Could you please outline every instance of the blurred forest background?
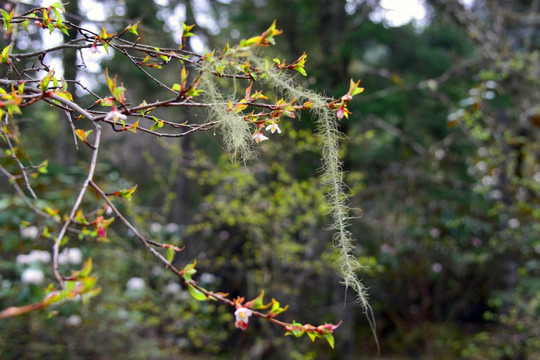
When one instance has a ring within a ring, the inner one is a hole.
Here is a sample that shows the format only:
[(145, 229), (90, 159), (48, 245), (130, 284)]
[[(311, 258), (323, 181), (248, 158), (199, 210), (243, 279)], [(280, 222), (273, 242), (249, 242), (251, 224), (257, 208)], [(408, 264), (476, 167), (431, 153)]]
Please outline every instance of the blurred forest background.
[[(353, 115), (341, 121), (343, 160), (355, 218), (350, 229), (357, 240), (356, 253), (366, 271), (360, 275), (369, 288), (383, 359), (539, 359), (540, 350), (540, 0), (423, 1), (425, 18), (393, 27), (378, 0), (155, 0), (95, 1), (70, 0), (67, 19), (82, 24), (92, 22), (113, 32), (139, 19), (143, 43), (178, 48), (181, 23), (196, 24), (192, 49), (219, 49), (264, 31), (275, 18), (283, 33), (265, 54), (292, 62), (306, 51), (308, 77), (297, 76), (305, 86), (336, 98), (346, 93), (351, 79), (361, 79), (366, 91), (348, 105)], [(187, 247), (174, 260), (180, 264), (197, 259), (198, 280), (210, 289), (254, 297), (262, 290), (291, 308), (280, 317), (305, 323), (343, 322), (335, 334), (335, 351), (324, 342), (282, 336), (282, 329), (254, 318), (245, 333), (235, 329), (231, 308), (192, 299), (171, 274), (163, 271), (121, 224), (112, 223), (108, 244), (71, 240), (63, 263), (79, 265), (81, 258), (92, 257), (102, 293), (88, 303), (67, 302), (53, 318), (40, 311), (0, 321), (0, 359), (377, 359), (376, 345), (364, 314), (340, 283), (336, 272), (323, 186), (319, 183), (320, 148), (309, 112), (282, 124), (282, 135), (260, 145), (258, 159), (248, 164), (234, 163), (222, 148), (218, 133), (198, 133), (175, 141), (140, 135), (106, 133), (99, 182), (139, 188), (124, 210), (154, 238)], [(44, 285), (53, 280), (47, 261), (21, 257), (50, 249), (51, 241), (41, 235), (46, 224), (25, 207), (4, 178), (0, 178), (0, 309), (41, 299)], [(41, 198), (72, 203), (65, 189), (76, 189), (84, 175), (88, 151), (74, 149), (69, 126), (62, 114), (44, 106), (25, 111), (20, 132), (30, 154), (48, 154), (49, 172), (38, 189)], [(49, 58), (67, 77), (83, 79), (97, 94), (105, 87), (103, 70), (119, 76), (133, 98), (155, 100), (162, 91), (135, 68), (102, 53), (94, 63), (83, 66), (75, 55), (67, 52), (63, 58)], [(37, 33), (25, 33), (17, 43), (22, 52), (45, 46)], [(205, 115), (195, 110), (173, 109), (163, 117), (185, 119)], [(39, 279), (22, 276), (30, 268), (41, 271), (45, 278)], [(0, 161), (8, 167), (9, 157), (2, 152)]]

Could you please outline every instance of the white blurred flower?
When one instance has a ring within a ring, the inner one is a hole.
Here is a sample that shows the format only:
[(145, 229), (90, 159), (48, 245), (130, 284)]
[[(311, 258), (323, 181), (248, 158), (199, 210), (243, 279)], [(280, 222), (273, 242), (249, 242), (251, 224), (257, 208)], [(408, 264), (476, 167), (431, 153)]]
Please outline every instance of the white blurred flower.
[(442, 160), (445, 156), (446, 154), (444, 150), (442, 149), (437, 149), (434, 154), (436, 159), (438, 160)]
[(172, 283), (168, 283), (164, 288), (164, 293), (167, 294), (174, 294), (178, 293), (182, 291), (182, 288), (178, 283), (174, 282), (170, 282)]
[(16, 258), (16, 263), (24, 265), (29, 264), (32, 262), (32, 258), (29, 255), (25, 254), (18, 254)]
[(39, 285), (44, 279), (44, 275), (42, 271), (38, 269), (33, 269), (29, 268), (29, 269), (24, 270), (21, 276), (21, 280), (23, 283)]
[(436, 263), (432, 264), (432, 271), (436, 273), (440, 273), (442, 271), (443, 267), (440, 263)]
[(151, 231), (153, 233), (159, 233), (161, 232), (163, 227), (162, 226), (160, 223), (154, 222), (149, 225), (150, 232)]
[(488, 80), (486, 83), (486, 87), (492, 89), (496, 89), (497, 87), (497, 82), (496, 82), (492, 80)]
[(493, 91), (486, 91), (483, 96), (484, 99), (491, 100), (495, 98), (496, 97), (496, 93)]
[(489, 192), (489, 196), (491, 199), (498, 200), (502, 199), (503, 195), (502, 191), (498, 189), (495, 189)]
[(507, 223), (509, 227), (514, 229), (519, 227), (520, 226), (520, 222), (519, 220), (515, 218), (510, 218)]
[(113, 108), (110, 112), (108, 112), (104, 120), (107, 121), (113, 120), (115, 123), (118, 119), (122, 120), (126, 120), (127, 118), (127, 116), (123, 114), (114, 107)]
[(21, 227), (20, 230), (20, 234), (23, 239), (32, 239), (32, 240), (37, 238), (39, 234), (39, 231), (37, 227), (35, 226), (29, 226), (25, 227)]
[(166, 225), (165, 230), (168, 233), (175, 233), (179, 231), (180, 227), (178, 224), (174, 223), (170, 223)]
[(429, 231), (430, 236), (432, 236), (434, 238), (439, 238), (441, 234), (441, 231), (437, 228), (431, 228)]
[(129, 279), (126, 285), (126, 288), (129, 290), (139, 291), (144, 289), (145, 287), (145, 283), (143, 279), (138, 277), (133, 277)]
[(51, 258), (51, 254), (47, 251), (41, 250), (32, 250), (29, 254), (29, 255), (34, 261), (39, 262), (46, 264), (50, 262)]
[(63, 265), (68, 264), (72, 264), (76, 265), (82, 263), (82, 252), (77, 248), (66, 248), (59, 254), (58, 259), (59, 264)]
[(21, 254), (17, 255), (16, 259), (16, 263), (20, 264), (25, 265), (33, 263), (45, 263), (43, 264), (49, 263), (51, 258), (51, 254), (47, 251), (37, 250), (33, 250), (28, 254)]
[(202, 283), (211, 284), (215, 282), (216, 278), (216, 276), (212, 274), (208, 273), (203, 273), (200, 278), (200, 280)]
[(82, 322), (82, 320), (80, 316), (76, 315), (72, 315), (68, 317), (65, 322), (68, 326), (79, 326)]

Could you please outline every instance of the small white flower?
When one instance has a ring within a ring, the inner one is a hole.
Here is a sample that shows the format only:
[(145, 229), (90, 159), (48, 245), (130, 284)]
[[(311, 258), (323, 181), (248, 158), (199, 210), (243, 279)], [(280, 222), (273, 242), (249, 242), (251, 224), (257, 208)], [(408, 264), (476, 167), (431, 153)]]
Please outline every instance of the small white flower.
[(144, 289), (145, 287), (145, 283), (143, 279), (138, 277), (133, 277), (129, 279), (126, 285), (126, 288), (129, 290), (139, 291)]
[(76, 265), (82, 263), (82, 252), (77, 248), (66, 248), (59, 254), (58, 259), (59, 264), (63, 265), (68, 264), (72, 264)]
[(277, 123), (273, 123), (269, 125), (264, 129), (267, 131), (271, 131), (271, 133), (275, 133), (277, 131), (279, 133), (281, 133), (281, 131), (278, 124)]
[(203, 273), (200, 278), (200, 282), (208, 284), (211, 284), (215, 282), (216, 278), (216, 276), (212, 274), (208, 273)]
[(94, 43), (90, 48), (90, 53), (95, 54), (99, 54), (100, 52), (99, 48), (98, 48), (96, 43)]
[(149, 226), (150, 231), (155, 234), (160, 233), (161, 233), (163, 227), (160, 223), (154, 222), (152, 222)]
[(180, 227), (178, 224), (174, 223), (170, 223), (165, 226), (165, 231), (168, 233), (175, 233), (179, 231)]
[(121, 120), (126, 120), (127, 118), (127, 116), (118, 111), (116, 108), (114, 108), (109, 112), (108, 112), (104, 120), (107, 121), (113, 120), (115, 122), (120, 119)]
[(31, 257), (32, 261), (35, 262), (40, 262), (45, 264), (49, 263), (51, 259), (51, 255), (48, 251), (36, 250), (32, 250), (29, 254), (28, 256)]
[(268, 137), (264, 136), (260, 131), (258, 132), (252, 136), (253, 139), (258, 143), (259, 143), (265, 140), (268, 140)]
[(71, 315), (65, 321), (68, 326), (79, 326), (82, 322), (82, 320), (80, 316), (76, 315)]
[(510, 218), (507, 223), (509, 227), (514, 229), (519, 228), (520, 224), (520, 222), (519, 220), (515, 218)]
[(178, 293), (182, 291), (182, 288), (179, 284), (175, 282), (171, 282), (164, 287), (164, 293), (167, 294), (174, 294)]
[(21, 280), (23, 283), (39, 285), (44, 279), (44, 275), (42, 271), (38, 269), (28, 269), (24, 270), (21, 276)]
[(29, 255), (25, 254), (18, 254), (16, 258), (16, 263), (24, 265), (29, 264), (32, 262), (32, 258)]
[(39, 231), (37, 227), (35, 226), (30, 226), (26, 227), (21, 227), (20, 230), (20, 234), (23, 239), (32, 239), (32, 240), (37, 238), (39, 234)]
[(443, 268), (442, 264), (438, 263), (434, 263), (433, 265), (432, 263), (432, 271), (435, 273), (439, 273), (441, 272)]
[(235, 316), (235, 327), (244, 330), (246, 330), (248, 325), (250, 315), (251, 317), (253, 312), (249, 309), (244, 307), (238, 307), (234, 314)]

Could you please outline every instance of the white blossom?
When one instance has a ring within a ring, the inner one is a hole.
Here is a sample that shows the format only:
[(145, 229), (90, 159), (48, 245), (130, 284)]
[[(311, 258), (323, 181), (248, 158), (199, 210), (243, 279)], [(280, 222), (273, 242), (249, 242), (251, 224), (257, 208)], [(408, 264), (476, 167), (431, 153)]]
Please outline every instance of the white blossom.
[(43, 264), (49, 263), (51, 258), (51, 254), (47, 251), (37, 250), (33, 250), (28, 254), (21, 254), (17, 255), (16, 259), (16, 263), (23, 265), (31, 264), (32, 263), (45, 263)]
[(16, 263), (24, 265), (29, 264), (33, 261), (32, 260), (30, 256), (26, 254), (18, 254), (16, 258)]
[(44, 278), (44, 274), (41, 270), (37, 269), (27, 268), (29, 269), (24, 270), (21, 276), (21, 281), (24, 283), (37, 285), (43, 282)]
[(159, 233), (161, 232), (163, 227), (162, 226), (161, 224), (156, 222), (152, 222), (149, 226), (150, 231), (153, 233)]
[(79, 326), (82, 322), (82, 320), (80, 316), (76, 315), (72, 315), (68, 317), (65, 322), (68, 326)]
[(39, 234), (39, 231), (37, 227), (35, 226), (29, 226), (25, 227), (21, 227), (20, 230), (20, 234), (23, 239), (32, 239), (32, 240), (37, 238)]
[(139, 291), (144, 289), (145, 287), (145, 283), (143, 279), (138, 277), (133, 277), (129, 279), (126, 285), (126, 288), (129, 290)]
[(32, 250), (29, 254), (28, 256), (32, 258), (33, 261), (42, 263), (46, 264), (50, 262), (51, 258), (51, 256), (50, 252), (42, 250)]
[(258, 132), (252, 136), (253, 139), (258, 143), (259, 143), (265, 140), (268, 140), (268, 137), (264, 136), (260, 131)]
[(165, 231), (168, 233), (175, 233), (179, 231), (180, 227), (178, 224), (174, 223), (170, 223), (165, 226)]
[(249, 309), (244, 307), (238, 307), (234, 314), (235, 316), (235, 327), (244, 330), (246, 330), (248, 325), (250, 315), (251, 317), (253, 312)]
[(127, 116), (123, 114), (115, 108), (114, 108), (109, 112), (108, 112), (104, 120), (107, 121), (113, 120), (115, 122), (119, 120), (126, 120), (127, 118)]
[(437, 262), (437, 263), (432, 264), (432, 271), (435, 273), (439, 273), (441, 272), (443, 268), (442, 264), (441, 264)]
[(167, 294), (174, 294), (178, 293), (182, 291), (182, 287), (176, 282), (170, 282), (172, 283), (168, 283), (164, 288), (164, 293)]
[(264, 129), (267, 131), (271, 131), (271, 133), (273, 133), (277, 131), (279, 133), (281, 133), (281, 131), (278, 124), (274, 122), (270, 125), (269, 125)]
[(200, 278), (200, 280), (202, 283), (211, 284), (215, 282), (216, 278), (216, 276), (212, 274), (208, 273), (203, 273)]
[(59, 264), (63, 265), (68, 264), (72, 264), (76, 265), (82, 263), (82, 252), (77, 248), (66, 248), (59, 254), (58, 259)]

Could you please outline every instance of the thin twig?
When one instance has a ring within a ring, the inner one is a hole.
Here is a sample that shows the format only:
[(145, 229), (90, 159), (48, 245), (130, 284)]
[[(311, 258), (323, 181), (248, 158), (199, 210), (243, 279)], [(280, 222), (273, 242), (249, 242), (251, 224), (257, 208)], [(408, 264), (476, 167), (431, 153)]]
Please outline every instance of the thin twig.
[(94, 149), (87, 177), (82, 186), (76, 199), (68, 218), (64, 223), (55, 241), (53, 248), (53, 273), (56, 279), (62, 288), (64, 288), (64, 281), (59, 271), (59, 265), (58, 260), (60, 244), (70, 224), (73, 220), (85, 194), (90, 181), (92, 181), (97, 163), (97, 159), (101, 137), (101, 125), (94, 121), (95, 133)]

